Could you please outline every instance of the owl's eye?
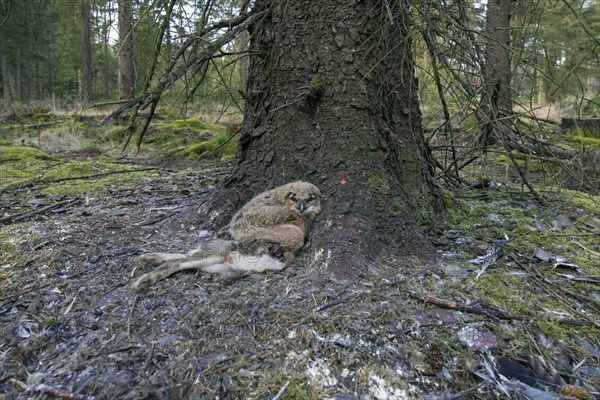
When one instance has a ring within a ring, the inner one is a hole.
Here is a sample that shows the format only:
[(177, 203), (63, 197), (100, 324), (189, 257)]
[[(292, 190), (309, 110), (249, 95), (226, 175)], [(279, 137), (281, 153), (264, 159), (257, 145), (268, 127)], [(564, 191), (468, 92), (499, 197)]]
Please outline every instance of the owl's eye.
[(307, 203), (310, 203), (317, 199), (317, 197), (313, 195), (310, 195), (308, 199), (307, 198)]
[(292, 193), (287, 197), (294, 202), (297, 202), (297, 199), (295, 194), (293, 193)]

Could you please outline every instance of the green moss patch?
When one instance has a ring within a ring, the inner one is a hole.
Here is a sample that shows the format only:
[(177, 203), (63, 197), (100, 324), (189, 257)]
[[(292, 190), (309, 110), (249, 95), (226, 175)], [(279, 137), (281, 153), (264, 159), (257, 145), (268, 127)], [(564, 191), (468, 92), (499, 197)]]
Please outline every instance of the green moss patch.
[(187, 157), (196, 159), (205, 158), (228, 160), (234, 157), (237, 147), (237, 141), (227, 133), (225, 133), (213, 139), (203, 142), (195, 144), (180, 152)]
[(51, 159), (47, 158), (28, 158), (26, 162), (5, 162), (0, 167), (0, 190), (4, 190), (6, 196), (20, 197), (22, 192), (35, 188), (42, 194), (49, 195), (76, 195), (89, 194), (106, 190), (112, 186), (130, 183), (135, 183), (152, 172), (142, 168), (119, 164), (108, 158), (97, 158), (90, 160), (65, 160)]
[(50, 159), (50, 156), (44, 152), (38, 149), (26, 146), (0, 146), (0, 160), (17, 160), (23, 162), (29, 162), (39, 160), (45, 160)]
[(573, 141), (587, 147), (595, 147), (599, 149), (600, 149), (600, 138), (589, 137), (585, 136), (573, 136)]
[[(503, 187), (495, 190), (444, 189), (444, 197), (448, 211), (444, 234), (453, 245), (449, 253), (453, 263), (460, 265), (467, 273), (467, 277), (460, 280), (446, 279), (442, 288), (435, 282), (424, 281), (430, 291), (439, 293), (441, 298), (456, 298), (457, 293), (496, 308), (531, 317), (533, 325), (517, 327), (503, 324), (503, 329), (495, 332), (499, 337), (519, 337), (524, 340), (511, 340), (510, 352), (515, 354), (530, 347), (531, 343), (518, 330), (528, 331), (534, 327), (548, 337), (568, 341), (573, 335), (589, 337), (597, 334), (597, 328), (590, 324), (565, 323), (566, 320), (579, 321), (587, 314), (594, 321), (593, 313), (575, 313), (576, 309), (594, 309), (594, 283), (571, 280), (567, 276), (600, 276), (600, 262), (598, 258), (598, 228), (600, 220), (600, 197), (570, 190), (543, 194), (548, 204), (540, 205), (527, 193), (520, 192), (514, 188)], [(491, 260), (485, 268), (483, 263), (475, 263), (476, 257), (484, 257), (492, 246), (497, 245), (499, 239), (508, 240), (503, 247), (502, 257)], [(555, 257), (546, 261), (536, 256), (541, 250)]]

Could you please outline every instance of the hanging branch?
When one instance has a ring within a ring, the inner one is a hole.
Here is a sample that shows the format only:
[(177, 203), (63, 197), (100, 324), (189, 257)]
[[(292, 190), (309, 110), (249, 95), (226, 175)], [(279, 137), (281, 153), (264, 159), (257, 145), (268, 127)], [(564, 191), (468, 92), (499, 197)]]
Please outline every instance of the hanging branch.
[[(233, 40), (239, 32), (244, 30), (258, 19), (264, 16), (265, 12), (251, 14), (243, 14), (231, 19), (222, 20), (189, 36), (173, 56), (158, 82), (154, 88), (145, 90), (142, 94), (130, 100), (109, 115), (101, 122), (105, 122), (115, 119), (127, 111), (134, 109), (134, 116), (140, 111), (151, 105), (150, 117), (146, 119), (138, 140), (138, 151), (162, 93), (169, 87), (184, 76), (186, 72), (203, 64), (209, 62), (220, 48)], [(191, 46), (196, 46), (201, 49), (192, 55), (187, 61), (176, 67), (178, 61)], [(224, 28), (228, 28), (224, 33), (212, 41), (205, 42), (204, 36)], [(135, 122), (133, 119), (129, 131), (129, 139), (135, 129)]]
[(0, 24), (0, 29), (6, 24), (11, 14), (12, 6), (12, 0), (9, 0), (8, 3), (8, 10), (4, 19)]
[[(177, 0), (171, 0), (156, 38), (152, 60), (150, 64), (150, 68), (143, 87), (142, 92), (146, 92), (150, 86), (151, 81), (154, 75), (157, 62), (159, 56), (163, 38), (165, 32), (168, 28), (173, 8)], [(136, 120), (139, 109), (137, 106), (130, 119), (130, 125), (127, 129), (127, 136), (121, 148), (121, 152), (123, 152), (129, 143), (136, 129)], [(150, 121), (154, 115), (155, 105), (151, 110), (143, 129), (145, 131), (149, 125)], [(139, 152), (140, 148), (139, 143), (136, 150), (136, 156)]]

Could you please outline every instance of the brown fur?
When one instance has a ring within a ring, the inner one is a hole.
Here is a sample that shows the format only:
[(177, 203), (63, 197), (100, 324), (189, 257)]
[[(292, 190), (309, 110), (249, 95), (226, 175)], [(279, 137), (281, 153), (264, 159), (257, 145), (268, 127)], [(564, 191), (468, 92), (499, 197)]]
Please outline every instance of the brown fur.
[(292, 257), (303, 245), (314, 220), (321, 210), (319, 197), (321, 191), (315, 186), (306, 182), (296, 181), (262, 193), (253, 198), (235, 214), (229, 226), (229, 230), (233, 238), (254, 252), (267, 249), (275, 253), (282, 252), (287, 258)]
[(179, 271), (189, 269), (199, 269), (204, 272), (220, 274), (226, 276), (244, 271), (262, 272), (266, 270), (281, 270), (287, 265), (272, 256), (283, 257), (286, 262), (291, 261), (296, 253), (303, 245), (314, 220), (321, 210), (319, 197), (320, 193), (318, 188), (311, 183), (296, 181), (262, 193), (253, 198), (235, 214), (229, 226), (230, 233), (237, 242), (222, 240), (215, 240), (204, 244), (197, 249), (187, 254), (148, 253), (139, 257), (144, 261), (151, 264), (159, 265), (155, 270), (140, 277), (133, 282), (132, 288), (139, 289), (149, 286)]

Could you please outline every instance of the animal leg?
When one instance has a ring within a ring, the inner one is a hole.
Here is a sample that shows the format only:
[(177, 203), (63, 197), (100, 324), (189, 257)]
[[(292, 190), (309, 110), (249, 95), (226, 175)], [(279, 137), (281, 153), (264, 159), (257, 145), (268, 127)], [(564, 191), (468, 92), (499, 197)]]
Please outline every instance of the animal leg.
[(178, 260), (174, 261), (167, 261), (152, 271), (139, 277), (132, 283), (131, 287), (136, 290), (144, 288), (154, 284), (164, 279), (177, 272), (184, 270), (189, 270), (198, 269), (203, 270), (211, 266), (223, 263), (223, 256), (217, 255), (213, 255), (194, 260), (194, 259), (182, 262)]
[(140, 259), (145, 262), (152, 265), (158, 265), (162, 264), (166, 262), (174, 261), (178, 261), (186, 259), (186, 254), (160, 253), (148, 253), (140, 256)]

